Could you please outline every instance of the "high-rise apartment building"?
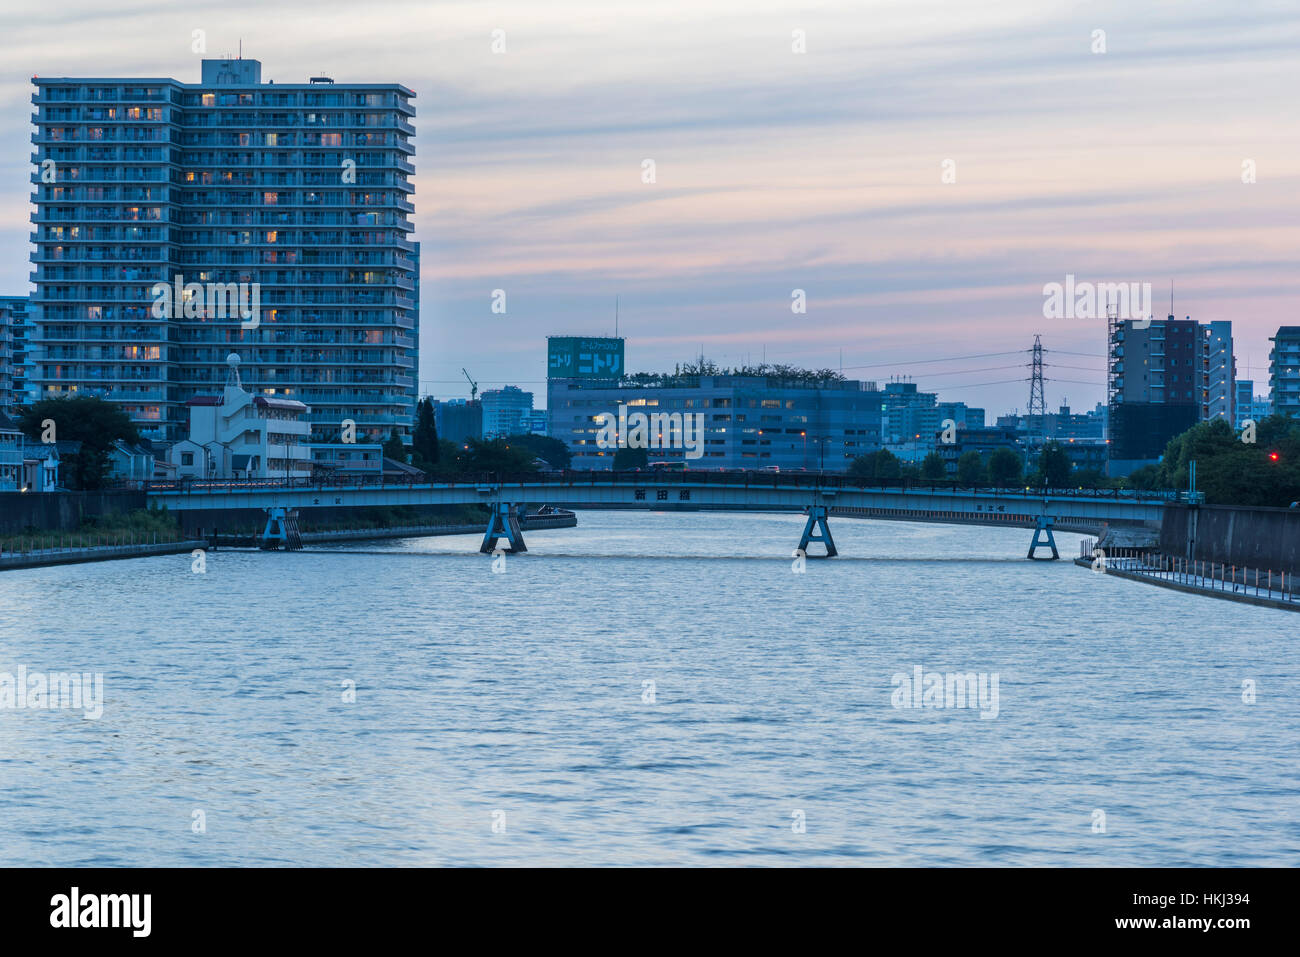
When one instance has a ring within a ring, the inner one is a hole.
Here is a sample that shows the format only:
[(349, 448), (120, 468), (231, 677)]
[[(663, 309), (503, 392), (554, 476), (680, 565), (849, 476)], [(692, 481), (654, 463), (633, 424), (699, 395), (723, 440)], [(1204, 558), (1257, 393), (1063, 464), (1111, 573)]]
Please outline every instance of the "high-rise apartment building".
[(1235, 427), (1239, 429), (1243, 428), (1246, 421), (1250, 420), (1257, 423), (1273, 414), (1270, 400), (1264, 396), (1254, 395), (1254, 381), (1237, 379), (1236, 384), (1236, 418)]
[(13, 411), (15, 403), (14, 380), (12, 314), (6, 305), (0, 301), (0, 413)]
[[(8, 341), (8, 392), (0, 390), (0, 408), (8, 408), (11, 412), (19, 406), (29, 405), (33, 398), (31, 391), (31, 358), (29, 352), (29, 341), (32, 331), (32, 325), (29, 318), (29, 298), (25, 296), (0, 296), (0, 326), (7, 326), (7, 334), (1, 333)], [(7, 361), (0, 358), (0, 363)]]
[(1300, 416), (1300, 326), (1281, 326), (1270, 340), (1273, 344), (1270, 354), (1270, 380), (1272, 409), (1274, 413), (1295, 417)]
[(1236, 374), (1231, 321), (1213, 321), (1202, 326), (1205, 348), (1205, 392), (1201, 416), (1202, 420), (1223, 419), (1231, 425), (1236, 419), (1235, 409), (1236, 397), (1235, 382)]
[(1204, 361), (1205, 345), (1197, 323), (1189, 320), (1176, 320), (1171, 316), (1165, 320), (1151, 320), (1144, 326), (1131, 320), (1117, 320), (1111, 333), (1110, 414), (1112, 474), (1126, 474), (1141, 463), (1159, 460), (1169, 439), (1194, 425), (1201, 417), (1205, 388)]
[(44, 396), (91, 392), (119, 402), (148, 438), (170, 440), (185, 437), (187, 400), (221, 388), (229, 353), (239, 354), (244, 385), (254, 394), (299, 400), (311, 407), (312, 435), (325, 438), (351, 419), (360, 438), (409, 433), (417, 391), (417, 247), (411, 240), (414, 91), (395, 83), (342, 84), (321, 76), (304, 83), (262, 82), (258, 60), (203, 60), (200, 80), (35, 77), (34, 306), (38, 331), (32, 341), (35, 384)]
[(1189, 319), (1177, 320), (1171, 314), (1166, 320), (1151, 320), (1145, 325), (1121, 319), (1111, 324), (1108, 390), (1112, 475), (1124, 475), (1141, 464), (1158, 460), (1169, 440), (1202, 420), (1220, 417), (1231, 424), (1235, 422), (1235, 368), (1231, 322), (1219, 321), (1202, 324)]

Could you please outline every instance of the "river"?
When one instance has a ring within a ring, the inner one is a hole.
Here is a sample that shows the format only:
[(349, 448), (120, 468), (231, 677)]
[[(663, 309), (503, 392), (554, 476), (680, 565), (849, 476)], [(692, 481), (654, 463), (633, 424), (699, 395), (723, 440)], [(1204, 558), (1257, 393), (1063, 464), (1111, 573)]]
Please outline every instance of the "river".
[[(186, 555), (0, 573), (0, 671), (103, 673), (102, 716), (69, 709), (0, 709), (0, 863), (7, 865), (672, 865), (1295, 865), (1300, 862), (1300, 674), (1296, 614), (1181, 593), (1093, 573), (1070, 562), (1026, 562), (1030, 530), (832, 519), (840, 557), (793, 566), (801, 516), (710, 513), (580, 512), (578, 528), (527, 532), (529, 553), (492, 562), (473, 535), (318, 546), (299, 553), (211, 552), (201, 574)], [(988, 694), (976, 707), (906, 707), (915, 672), (976, 674)], [(1077, 536), (1057, 535), (1064, 560), (1078, 554)]]

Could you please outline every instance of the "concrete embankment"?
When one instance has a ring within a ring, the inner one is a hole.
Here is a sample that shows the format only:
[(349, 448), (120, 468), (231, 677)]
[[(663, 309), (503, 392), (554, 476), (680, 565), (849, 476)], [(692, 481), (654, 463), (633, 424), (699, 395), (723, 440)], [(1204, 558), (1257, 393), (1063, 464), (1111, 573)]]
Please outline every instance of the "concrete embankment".
[[(328, 542), (472, 534), (483, 535), (486, 527), (486, 522), (473, 524), (414, 526), (387, 528), (331, 530), (301, 533), (303, 544), (311, 544)], [(572, 527), (577, 525), (576, 515), (571, 514), (552, 516), (529, 516), (521, 521), (521, 530), (526, 531)]]
[(81, 548), (36, 549), (24, 552), (6, 552), (0, 555), (0, 570), (29, 568), (185, 553), (207, 547), (200, 539), (165, 543), (133, 544), (110, 546), (92, 546)]
[(75, 532), (87, 521), (115, 514), (124, 515), (147, 508), (146, 494), (142, 491), (109, 489), (98, 491), (61, 491), (34, 493), (0, 491), (0, 535), (24, 534), (27, 530), (38, 529), (46, 531)]
[[(208, 549), (212, 543), (207, 540), (193, 539), (166, 543), (132, 544), (75, 548), (36, 549), (28, 551), (0, 553), (0, 570), (17, 569), (185, 553), (198, 549)], [(483, 535), (485, 524), (407, 526), (388, 528), (328, 530), (302, 533), (303, 543), (310, 544), (333, 542), (471, 534)], [(572, 527), (577, 525), (576, 514), (544, 516), (529, 516), (522, 524), (523, 531)]]
[[(1133, 581), (1203, 596), (1292, 611), (1300, 611), (1300, 594), (1280, 590), (1280, 582), (1274, 582), (1272, 588), (1248, 582), (1218, 579), (1184, 573), (1169, 573), (1158, 569), (1145, 567), (1139, 562), (1116, 561), (1107, 559), (1105, 574)], [(1074, 559), (1074, 563), (1099, 574), (1093, 560), (1081, 557)]]
[(1165, 554), (1200, 562), (1231, 566), (1271, 569), (1289, 576), (1300, 575), (1300, 509), (1201, 505), (1203, 506), (1172, 505), (1165, 509), (1158, 548)]

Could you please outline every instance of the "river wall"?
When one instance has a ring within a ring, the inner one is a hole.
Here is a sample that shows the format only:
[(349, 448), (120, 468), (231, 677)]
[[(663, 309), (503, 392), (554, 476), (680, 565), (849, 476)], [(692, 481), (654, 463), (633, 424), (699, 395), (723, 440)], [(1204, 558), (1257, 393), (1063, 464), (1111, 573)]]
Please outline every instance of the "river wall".
[(125, 514), (148, 507), (144, 491), (115, 489), (94, 491), (16, 492), (0, 492), (0, 534), (20, 534), (29, 529), (48, 531), (70, 531), (78, 529), (85, 520), (115, 513)]
[(1266, 569), (1300, 576), (1300, 509), (1264, 508), (1203, 505), (1195, 508), (1185, 505), (1171, 505), (1164, 510), (1158, 549), (1167, 555), (1231, 566)]

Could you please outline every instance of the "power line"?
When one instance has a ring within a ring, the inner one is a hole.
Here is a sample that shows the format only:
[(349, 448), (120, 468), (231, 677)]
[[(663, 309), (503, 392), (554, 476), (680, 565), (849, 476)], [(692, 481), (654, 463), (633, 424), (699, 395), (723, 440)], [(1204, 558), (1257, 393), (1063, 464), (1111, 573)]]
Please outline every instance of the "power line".
[(950, 375), (978, 373), (1025, 367), (1025, 363), (1017, 363), (1009, 365), (962, 370), (944, 370), (936, 371), (933, 375)]
[(1023, 383), (1028, 380), (1025, 378), (1017, 378), (1013, 379), (1001, 380), (980, 383), (947, 384), (938, 386), (929, 386), (928, 389), (936, 392), (946, 390), (948, 391), (966, 388), (976, 388), (1013, 383)]
[(894, 360), (872, 364), (849, 366), (843, 367), (847, 369), (861, 369), (878, 368), (892, 366), (904, 366), (939, 363), (944, 362), (978, 358), (996, 357), (1022, 354), (1028, 350), (1014, 350), (1014, 351), (994, 353), (965, 355), (934, 359), (904, 360)]

